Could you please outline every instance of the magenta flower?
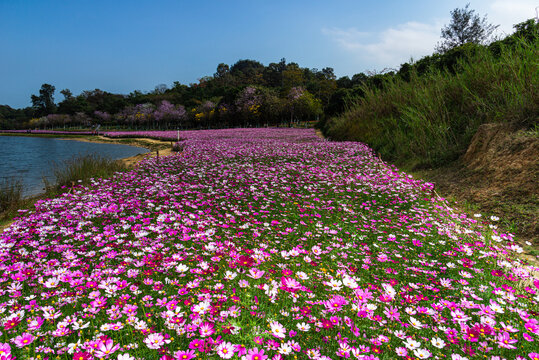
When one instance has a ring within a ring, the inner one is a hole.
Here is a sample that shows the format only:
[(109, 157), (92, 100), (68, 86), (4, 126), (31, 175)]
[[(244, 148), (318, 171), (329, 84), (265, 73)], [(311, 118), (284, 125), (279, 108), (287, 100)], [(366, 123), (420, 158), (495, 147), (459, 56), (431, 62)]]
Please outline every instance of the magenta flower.
[(15, 327), (20, 323), (20, 319), (17, 317), (15, 317), (11, 319), (10, 320), (5, 322), (4, 325), (3, 324), (5, 330), (9, 330), (14, 328)]
[(526, 321), (525, 327), (528, 331), (534, 334), (539, 335), (539, 326), (538, 321), (534, 319), (530, 319), (527, 323)]
[(11, 354), (11, 348), (9, 344), (7, 343), (0, 343), (0, 356), (6, 356), (10, 354)]
[(256, 348), (250, 349), (248, 350), (247, 354), (242, 357), (242, 360), (264, 360), (268, 359), (268, 356), (264, 354), (264, 350), (263, 349), (259, 350), (255, 347)]
[(193, 350), (197, 349), (200, 350), (204, 347), (204, 340), (198, 339), (194, 339), (196, 340), (192, 340), (189, 344), (189, 349), (193, 349)]
[(388, 308), (387, 306), (384, 310), (384, 315), (390, 320), (395, 320), (395, 321), (399, 320), (400, 316), (400, 313), (396, 307), (391, 306)]
[(196, 357), (196, 354), (194, 350), (183, 351), (181, 350), (174, 353), (174, 359), (179, 360), (188, 360), (192, 359)]
[(264, 275), (265, 271), (262, 271), (256, 268), (250, 268), (247, 275), (248, 276), (254, 279), (258, 279), (262, 277)]
[(86, 352), (75, 352), (73, 355), (73, 360), (92, 360), (92, 356), (90, 353)]
[(238, 265), (245, 267), (251, 267), (254, 263), (255, 262), (253, 258), (249, 256), (241, 255), (237, 260)]
[(498, 345), (501, 347), (509, 349), (514, 349), (517, 348), (511, 344), (513, 344), (518, 342), (519, 341), (515, 339), (511, 339), (509, 333), (505, 331), (502, 333), (497, 335), (496, 340)]
[(35, 337), (32, 335), (28, 333), (24, 333), (19, 336), (16, 337), (13, 341), (15, 345), (19, 348), (21, 348), (30, 344), (35, 340)]
[(529, 353), (528, 356), (529, 356), (531, 360), (539, 360), (539, 353), (533, 352), (531, 353)]
[(207, 337), (213, 335), (215, 332), (214, 324), (213, 323), (205, 322), (201, 324), (198, 330), (201, 337)]
[(97, 343), (97, 348), (95, 352), (95, 356), (99, 358), (108, 358), (109, 356), (120, 348), (120, 344), (114, 344), (112, 339), (108, 338), (101, 340)]

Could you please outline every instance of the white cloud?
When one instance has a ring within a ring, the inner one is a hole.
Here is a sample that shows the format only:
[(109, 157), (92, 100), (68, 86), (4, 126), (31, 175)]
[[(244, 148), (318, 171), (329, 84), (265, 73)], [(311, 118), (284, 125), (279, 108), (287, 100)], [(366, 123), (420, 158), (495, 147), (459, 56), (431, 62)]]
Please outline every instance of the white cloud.
[(440, 32), (441, 24), (428, 24), (416, 22), (409, 22), (398, 26), (389, 28), (379, 33), (367, 33), (359, 31), (354, 28), (347, 29), (333, 28), (325, 28), (321, 31), (331, 38), (344, 49), (353, 53), (362, 58), (372, 65), (378, 68), (391, 67), (397, 67), (402, 63), (409, 61), (412, 56), (415, 60), (421, 57), (432, 53), (436, 44), (440, 37)]
[(501, 33), (506, 35), (511, 34), (514, 30), (512, 26), (528, 19), (536, 17), (536, 12), (535, 8), (539, 6), (539, 0), (518, 0), (508, 1), (498, 0), (493, 2), (489, 2), (486, 9), (487, 17), (488, 22), (496, 25), (500, 25), (499, 29)]
[[(426, 22), (408, 22), (388, 28), (376, 33), (361, 31), (355, 27), (346, 29), (335, 27), (322, 29), (322, 33), (327, 36), (347, 52), (354, 55), (365, 66), (378, 69), (388, 68), (398, 68), (400, 64), (409, 61), (411, 57), (416, 60), (422, 57), (433, 53), (436, 45), (440, 40), (441, 28), (450, 22), (449, 10), (446, 19), (432, 19)], [(469, 7), (482, 17), (486, 14), (488, 22), (496, 25), (500, 25), (496, 34), (502, 36), (510, 34), (514, 31), (513, 25), (537, 16), (535, 8), (539, 6), (539, 0), (478, 0)]]

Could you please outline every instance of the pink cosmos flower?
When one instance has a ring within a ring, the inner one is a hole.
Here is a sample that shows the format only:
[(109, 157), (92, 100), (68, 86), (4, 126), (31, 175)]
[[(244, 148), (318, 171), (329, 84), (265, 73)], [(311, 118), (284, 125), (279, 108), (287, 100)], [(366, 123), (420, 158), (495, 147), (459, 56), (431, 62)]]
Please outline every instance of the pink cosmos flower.
[(262, 277), (264, 275), (265, 271), (260, 270), (256, 268), (250, 268), (247, 275), (248, 276), (254, 279), (258, 279)]
[(90, 360), (92, 359), (92, 355), (90, 353), (86, 352), (77, 352), (73, 354), (73, 360)]
[(538, 321), (534, 319), (530, 319), (524, 326), (530, 332), (534, 334), (539, 335), (539, 325)]
[(174, 359), (179, 360), (188, 360), (192, 359), (196, 357), (196, 355), (195, 351), (191, 350), (185, 351), (181, 351), (181, 350), (174, 353)]
[(463, 339), (472, 342), (477, 342), (479, 339), (479, 332), (474, 328), (469, 328), (464, 332)]
[(295, 292), (299, 290), (301, 287), (301, 283), (300, 283), (296, 280), (292, 278), (286, 277), (282, 277), (281, 280), (281, 289), (285, 291), (291, 292)]
[(44, 319), (40, 317), (35, 317), (37, 318), (33, 318), (28, 324), (28, 330), (31, 331), (37, 330), (43, 325), (44, 321)]
[(325, 307), (328, 312), (337, 312), (341, 310), (344, 305), (348, 304), (348, 302), (343, 296), (337, 295), (333, 295), (331, 299), (327, 301), (324, 302)]
[(20, 323), (20, 319), (17, 317), (15, 317), (7, 321), (3, 324), (5, 330), (9, 330), (15, 327)]
[(247, 354), (242, 357), (242, 360), (264, 360), (268, 359), (268, 356), (264, 354), (264, 350), (258, 350), (258, 348), (254, 347), (256, 348), (250, 349), (248, 350)]
[(234, 346), (232, 343), (228, 342), (222, 342), (217, 348), (217, 353), (221, 358), (228, 359), (232, 358), (234, 355)]
[(472, 318), (470, 317), (463, 312), (463, 311), (459, 309), (455, 309), (457, 310), (451, 311), (451, 315), (454, 321), (461, 322), (466, 322)]
[(247, 354), (247, 348), (242, 344), (238, 344), (234, 346), (234, 351), (240, 356)]
[(350, 358), (350, 354), (349, 350), (348, 352), (343, 349), (340, 349), (336, 351), (336, 355), (340, 357), (349, 358)]
[(95, 352), (95, 356), (99, 358), (108, 358), (109, 356), (120, 348), (120, 344), (114, 344), (112, 339), (108, 338), (107, 338), (100, 340), (97, 344), (97, 348)]
[(503, 333), (497, 335), (496, 340), (498, 345), (504, 348), (510, 349), (514, 349), (517, 348), (511, 344), (513, 344), (519, 341), (515, 339), (511, 339), (509, 333), (504, 331)]
[(35, 340), (35, 337), (32, 335), (28, 333), (24, 333), (19, 336), (16, 337), (13, 341), (15, 345), (19, 348), (21, 348), (30, 344)]
[(213, 323), (205, 322), (200, 325), (199, 330), (200, 336), (205, 337), (207, 337), (212, 335), (216, 332), (215, 331)]
[(128, 315), (133, 315), (137, 313), (137, 308), (139, 307), (136, 305), (128, 304), (122, 309), (122, 313)]
[(388, 307), (385, 308), (384, 313), (389, 320), (395, 320), (395, 321), (399, 320), (400, 316), (398, 309), (392, 306)]
[(9, 344), (7, 343), (0, 343), (0, 356), (6, 356), (10, 354), (11, 354), (11, 348)]
[(237, 260), (238, 265), (245, 267), (249, 267), (253, 265), (255, 261), (254, 260), (253, 258), (249, 256), (241, 255)]
[(529, 353), (528, 356), (529, 356), (531, 360), (539, 360), (539, 353), (533, 352), (531, 353)]
[(165, 343), (164, 339), (165, 340), (163, 335), (159, 333), (151, 333), (144, 341), (148, 348), (153, 349), (158, 349), (162, 347)]
[(204, 346), (204, 340), (198, 339), (194, 339), (196, 340), (192, 340), (189, 345), (189, 349), (195, 350), (196, 349), (201, 350)]

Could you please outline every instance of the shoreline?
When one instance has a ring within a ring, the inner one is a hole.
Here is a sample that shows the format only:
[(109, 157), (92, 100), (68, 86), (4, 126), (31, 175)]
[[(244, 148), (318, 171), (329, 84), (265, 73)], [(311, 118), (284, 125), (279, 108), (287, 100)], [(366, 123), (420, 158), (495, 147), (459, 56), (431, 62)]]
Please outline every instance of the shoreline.
[(88, 137), (72, 138), (58, 137), (58, 139), (64, 140), (108, 144), (113, 144), (133, 146), (144, 148), (150, 152), (119, 159), (118, 160), (123, 162), (127, 166), (133, 166), (148, 156), (151, 157), (157, 156), (157, 151), (159, 151), (159, 156), (169, 156), (172, 152), (172, 146), (170, 141), (164, 141), (147, 138), (109, 138), (102, 135), (96, 135)]
[[(159, 156), (167, 156), (172, 154), (172, 149), (171, 142), (145, 138), (110, 138), (100, 135), (79, 135), (72, 137), (67, 137), (59, 136), (54, 138), (62, 140), (86, 142), (92, 143), (111, 144), (134, 146), (149, 150), (149, 152), (136, 155), (124, 158), (116, 159), (129, 168), (135, 167), (138, 163), (146, 158), (157, 156), (157, 151), (159, 152)], [(45, 197), (46, 193), (39, 193), (41, 194), (31, 195), (25, 199), (33, 204)], [(4, 224), (0, 224), (0, 234), (15, 221), (12, 219)], [(14, 136), (41, 137), (39, 134), (18, 134)], [(8, 136), (10, 134), (4, 134)]]

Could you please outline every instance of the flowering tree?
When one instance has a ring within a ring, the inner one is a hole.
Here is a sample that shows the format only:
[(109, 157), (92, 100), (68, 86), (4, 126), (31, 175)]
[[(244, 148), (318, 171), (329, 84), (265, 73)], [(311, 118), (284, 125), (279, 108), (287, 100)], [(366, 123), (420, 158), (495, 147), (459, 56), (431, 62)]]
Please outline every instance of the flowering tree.
[(237, 114), (246, 122), (257, 119), (259, 115), (259, 109), (261, 105), (262, 100), (258, 89), (252, 86), (248, 86), (240, 93), (236, 99), (235, 104)]
[(166, 122), (168, 126), (171, 122), (172, 123), (180, 125), (181, 120), (185, 119), (186, 115), (186, 111), (183, 105), (175, 105), (165, 100), (163, 100), (157, 108), (153, 114), (153, 116), (160, 126), (162, 122)]
[(129, 106), (125, 108), (119, 113), (117, 115), (118, 120), (122, 121), (132, 127), (136, 124), (146, 126), (154, 119), (153, 112), (154, 109), (152, 104), (147, 103), (145, 104), (138, 104), (135, 106)]
[(101, 111), (97, 110), (98, 111), (94, 111), (94, 115), (100, 122), (105, 123), (110, 121), (112, 117), (110, 114), (105, 111)]

